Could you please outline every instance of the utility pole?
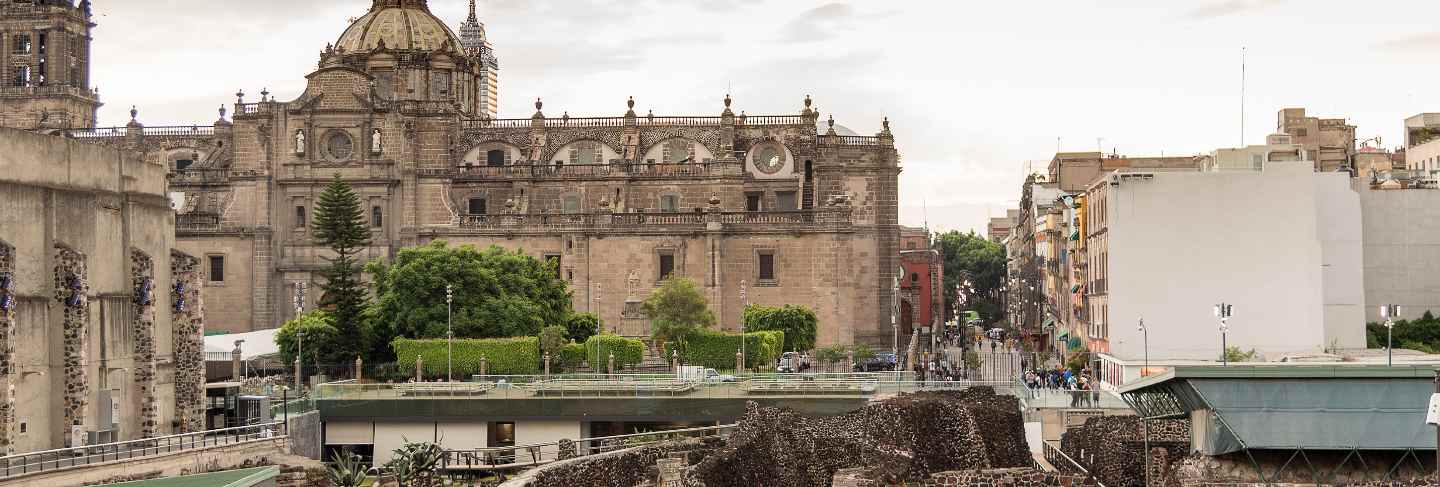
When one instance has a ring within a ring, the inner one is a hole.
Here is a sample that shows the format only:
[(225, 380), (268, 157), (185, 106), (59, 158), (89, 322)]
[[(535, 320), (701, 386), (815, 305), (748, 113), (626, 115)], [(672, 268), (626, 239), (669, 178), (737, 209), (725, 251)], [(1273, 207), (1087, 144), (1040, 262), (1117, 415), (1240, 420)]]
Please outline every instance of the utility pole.
[(1393, 336), (1394, 318), (1400, 314), (1402, 308), (1398, 305), (1389, 304), (1380, 306), (1381, 317), (1385, 319), (1385, 326), (1387, 330), (1387, 366), (1393, 366)]
[(447, 307), (447, 382), (453, 382), (453, 329), (452, 325), (453, 305), (453, 292), (451, 284), (447, 284), (445, 288)]
[[(747, 281), (743, 279), (740, 283), (739, 293), (742, 303), (742, 307), (740, 323), (741, 332), (740, 341), (740, 359), (738, 365), (739, 368), (736, 372), (737, 376), (743, 374), (743, 370), (745, 366), (745, 343), (746, 345), (745, 328), (746, 324), (744, 314), (746, 308), (748, 308)], [(798, 364), (791, 364), (798, 373), (799, 369)]]
[(1220, 330), (1222, 337), (1222, 366), (1228, 366), (1228, 344), (1227, 340), (1228, 330), (1228, 319), (1232, 317), (1233, 305), (1222, 302), (1214, 306), (1214, 314), (1220, 321)]

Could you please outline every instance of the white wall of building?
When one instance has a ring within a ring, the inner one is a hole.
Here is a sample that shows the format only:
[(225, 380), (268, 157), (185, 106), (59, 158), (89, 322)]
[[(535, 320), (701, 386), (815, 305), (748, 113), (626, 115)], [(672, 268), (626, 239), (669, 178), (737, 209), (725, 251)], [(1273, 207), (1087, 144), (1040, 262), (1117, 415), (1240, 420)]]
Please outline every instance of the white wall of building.
[(1402, 319), (1418, 318), (1427, 310), (1440, 314), (1440, 190), (1420, 189), (1394, 190), (1372, 190), (1363, 184), (1357, 189), (1362, 207), (1364, 242), (1365, 317), (1370, 321), (1380, 321), (1378, 306), (1386, 304), (1402, 305)]
[[(1134, 323), (1143, 316), (1149, 329), (1149, 352), (1152, 360), (1218, 360), (1222, 349), (1219, 323), (1210, 310), (1220, 300), (1233, 305), (1235, 317), (1230, 320), (1229, 344), (1273, 359), (1290, 352), (1321, 352), (1332, 339), (1347, 347), (1358, 335), (1360, 348), (1364, 346), (1360, 306), (1364, 299), (1360, 287), (1340, 283), (1326, 287), (1325, 278), (1361, 280), (1361, 260), (1342, 261), (1345, 255), (1357, 255), (1358, 199), (1336, 191), (1348, 189), (1344, 173), (1314, 173), (1312, 162), (1279, 162), (1269, 164), (1264, 171), (1158, 172), (1149, 180), (1126, 179), (1109, 191), (1109, 342), (1112, 354), (1128, 360), (1142, 357), (1141, 337)], [(1327, 326), (1327, 316), (1337, 322)]]
[(1428, 142), (1407, 148), (1405, 152), (1406, 168), (1412, 171), (1422, 171), (1431, 175), (1436, 171), (1440, 171), (1440, 140), (1433, 140)]

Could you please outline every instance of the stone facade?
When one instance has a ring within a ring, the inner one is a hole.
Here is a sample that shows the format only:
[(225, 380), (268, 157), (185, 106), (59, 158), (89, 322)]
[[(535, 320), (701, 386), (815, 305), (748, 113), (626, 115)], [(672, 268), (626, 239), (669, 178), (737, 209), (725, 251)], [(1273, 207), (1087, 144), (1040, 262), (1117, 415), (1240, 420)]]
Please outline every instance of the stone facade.
[(47, 135), (0, 128), (0, 167), (0, 255), (0, 374), (6, 405), (0, 412), (0, 446), (11, 453), (57, 448), (80, 442), (135, 439), (174, 433), (175, 408), (166, 400), (178, 389), (200, 391), (204, 379), (200, 374), (177, 374), (177, 369), (198, 369), (203, 360), (199, 352), (199, 316), (194, 316), (194, 354), (179, 356), (172, 334), (171, 307), (157, 304), (171, 299), (171, 274), (159, 270), (170, 267), (174, 238), (174, 214), (165, 195), (167, 169), (126, 152)]
[[(889, 346), (893, 282), (899, 268), (897, 199), (899, 159), (889, 125), (872, 137), (838, 135), (833, 124), (824, 130), (808, 96), (797, 115), (750, 116), (732, 111), (728, 95), (720, 115), (672, 117), (636, 114), (634, 98), (622, 117), (546, 116), (541, 100), (530, 118), (495, 119), (475, 95), (477, 69), (490, 76), (495, 66), (489, 49), (453, 48), (466, 43), (457, 38), (359, 39), (353, 26), (322, 57), (303, 94), (286, 102), (262, 92), (258, 102), (246, 102), (242, 92), (212, 125), (184, 127), (145, 127), (135, 119), (125, 127), (67, 131), (78, 140), (132, 150), (171, 169), (170, 194), (178, 204), (177, 248), (199, 258), (209, 326), (226, 332), (273, 328), (293, 316), (292, 297), (298, 284), (314, 285), (329, 249), (313, 245), (308, 225), (319, 192), (337, 174), (357, 190), (372, 228), (373, 244), (359, 258), (390, 258), (401, 248), (438, 240), (482, 246), (496, 245), (559, 261), (560, 276), (570, 283), (576, 310), (598, 312), (608, 327), (626, 335), (648, 335), (647, 325), (628, 304), (646, 296), (666, 271), (696, 280), (707, 294), (723, 328), (738, 329), (741, 310), (740, 287), (746, 284), (750, 304), (806, 304), (820, 316), (819, 346), (860, 341)], [(432, 18), (424, 2), (383, 2), (356, 23), (380, 22), (395, 9), (409, 10), (414, 19)]]
[[(1071, 458), (1079, 462), (1105, 485), (1145, 485), (1145, 470), (1146, 434), (1137, 416), (1100, 416), (1088, 418), (1083, 426), (1069, 430), (1061, 439), (1061, 449)], [(1190, 422), (1186, 420), (1152, 420), (1147, 423), (1151, 461), (1151, 485), (1163, 486), (1176, 467), (1171, 462), (1177, 462), (1187, 455), (1190, 444)]]

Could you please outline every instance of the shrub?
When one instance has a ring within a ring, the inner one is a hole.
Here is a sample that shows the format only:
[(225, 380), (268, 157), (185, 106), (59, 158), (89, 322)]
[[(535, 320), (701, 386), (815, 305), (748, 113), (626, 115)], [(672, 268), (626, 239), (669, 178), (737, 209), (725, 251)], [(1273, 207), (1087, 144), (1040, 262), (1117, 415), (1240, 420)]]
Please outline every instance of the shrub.
[[(735, 355), (740, 349), (740, 335), (706, 330), (694, 330), (683, 339), (687, 347), (679, 354), (685, 364), (722, 369), (735, 367)], [(763, 364), (773, 364), (778, 360), (784, 341), (784, 333), (779, 331), (760, 331), (745, 334), (745, 356), (747, 368), (755, 368)], [(668, 359), (674, 347), (667, 343), (665, 355)]]
[(286, 364), (293, 365), (298, 344), (297, 332), (304, 331), (303, 344), (304, 363), (344, 363), (355, 359), (354, 352), (339, 351), (335, 345), (339, 330), (334, 326), (332, 316), (323, 310), (314, 310), (284, 323), (276, 335), (276, 342), (281, 360)]
[(576, 313), (571, 315), (566, 322), (567, 336), (572, 340), (578, 343), (583, 343), (599, 332), (603, 325), (602, 321), (595, 313)]
[(568, 341), (566, 327), (556, 325), (543, 328), (538, 336), (542, 354), (549, 353), (553, 356), (558, 355), (561, 347), (565, 345)]
[(807, 351), (815, 347), (818, 319), (812, 310), (804, 306), (788, 305), (781, 307), (773, 307), (750, 305), (745, 308), (743, 317), (746, 331), (765, 331), (770, 330), (784, 332), (785, 343), (781, 347), (781, 351)]
[(586, 358), (586, 350), (585, 345), (571, 342), (564, 345), (560, 348), (558, 356), (552, 356), (552, 371), (559, 371), (568, 372), (573, 371), (579, 368)]
[(591, 337), (585, 342), (585, 355), (593, 370), (597, 372), (604, 372), (607, 368), (610, 354), (614, 353), (616, 369), (641, 363), (644, 357), (645, 344), (639, 340), (626, 338), (608, 333), (602, 333)]
[[(454, 339), (453, 359), (454, 373), (457, 379), (480, 373), (480, 358), (485, 358), (488, 365), (487, 373), (493, 375), (531, 375), (539, 373), (541, 358), (538, 337), (525, 337), (489, 339)], [(443, 376), (446, 372), (446, 339), (413, 340), (409, 339), (395, 339), (392, 344), (399, 366), (404, 370), (414, 371), (416, 356), (423, 357), (425, 373), (430, 377)]]

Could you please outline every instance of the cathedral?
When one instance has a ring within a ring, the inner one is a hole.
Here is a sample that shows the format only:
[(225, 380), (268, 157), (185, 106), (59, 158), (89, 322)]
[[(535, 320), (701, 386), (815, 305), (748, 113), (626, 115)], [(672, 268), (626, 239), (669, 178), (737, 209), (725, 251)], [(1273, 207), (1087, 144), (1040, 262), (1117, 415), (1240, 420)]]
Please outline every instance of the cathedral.
[(707, 295), (723, 329), (738, 329), (744, 304), (800, 304), (816, 310), (821, 346), (862, 342), (888, 349), (894, 337), (895, 278), (900, 275), (897, 194), (899, 158), (887, 120), (875, 136), (858, 136), (817, 112), (809, 96), (797, 96), (789, 114), (749, 115), (718, 93), (712, 115), (669, 116), (637, 111), (637, 98), (617, 94), (615, 114), (585, 117), (547, 114), (541, 98), (525, 118), (497, 117), (499, 61), (471, 2), (469, 17), (455, 30), (431, 13), (427, 0), (372, 0), (367, 10), (322, 50), (304, 91), (294, 100), (241, 92), (208, 124), (146, 128), (135, 110), (124, 127), (93, 127), (100, 97), (89, 81), (90, 1), (2, 0), (0, 64), (7, 70), (0, 124), (135, 152), (169, 169), (169, 196), (175, 208), (175, 248), (199, 259), (207, 329), (237, 332), (273, 328), (319, 301), (317, 290), (328, 249), (313, 244), (309, 224), (319, 193), (336, 174), (352, 185), (362, 200), (374, 242), (360, 257), (387, 260), (402, 248), (436, 241), (517, 249), (554, 263), (558, 276), (569, 283), (575, 310), (598, 313), (607, 329), (628, 336), (649, 336), (649, 323), (638, 304), (669, 274), (694, 279)]

